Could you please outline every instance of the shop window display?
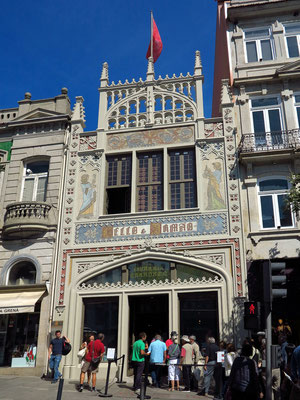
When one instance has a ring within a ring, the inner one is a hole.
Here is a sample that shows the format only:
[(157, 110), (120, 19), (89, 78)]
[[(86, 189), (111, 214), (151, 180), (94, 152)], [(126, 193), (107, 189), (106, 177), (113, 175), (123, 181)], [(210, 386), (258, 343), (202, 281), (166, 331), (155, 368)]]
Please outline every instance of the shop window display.
[(13, 367), (35, 367), (37, 341), (39, 326), (39, 320), (40, 312), (39, 314), (40, 303), (37, 303), (34, 313), (23, 313), (0, 315), (0, 366)]

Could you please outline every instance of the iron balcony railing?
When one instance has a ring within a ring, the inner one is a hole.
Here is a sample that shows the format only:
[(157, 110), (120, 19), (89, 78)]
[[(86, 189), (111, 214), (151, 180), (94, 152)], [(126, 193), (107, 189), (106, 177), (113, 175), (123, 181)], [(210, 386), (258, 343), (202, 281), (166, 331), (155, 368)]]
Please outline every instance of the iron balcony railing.
[(300, 148), (300, 129), (293, 129), (295, 130), (283, 131), (279, 131), (256, 133), (243, 134), (239, 147), (239, 153), (260, 152), (289, 149), (295, 149)]

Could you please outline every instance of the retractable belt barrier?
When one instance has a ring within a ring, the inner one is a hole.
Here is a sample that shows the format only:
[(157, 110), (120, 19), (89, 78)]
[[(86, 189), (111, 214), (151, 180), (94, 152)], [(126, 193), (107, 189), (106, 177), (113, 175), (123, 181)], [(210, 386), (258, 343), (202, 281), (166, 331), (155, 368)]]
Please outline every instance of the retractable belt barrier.
[(121, 375), (120, 380), (118, 377), (117, 383), (127, 383), (121, 379), (123, 379), (124, 364), (125, 360), (125, 355), (122, 355), (121, 357), (113, 359), (108, 359), (108, 366), (106, 380), (105, 388), (105, 392), (103, 393), (100, 392), (98, 396), (101, 397), (112, 397), (112, 394), (108, 394), (108, 390), (110, 371), (112, 361), (113, 362), (117, 363), (118, 360), (122, 359)]

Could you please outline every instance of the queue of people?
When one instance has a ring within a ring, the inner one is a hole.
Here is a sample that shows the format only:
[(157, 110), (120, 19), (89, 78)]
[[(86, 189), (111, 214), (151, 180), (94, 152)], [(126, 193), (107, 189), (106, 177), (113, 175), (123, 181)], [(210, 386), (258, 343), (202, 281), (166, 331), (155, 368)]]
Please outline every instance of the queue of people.
[[(246, 338), (241, 349), (237, 351), (232, 343), (221, 341), (217, 344), (215, 338), (210, 335), (200, 347), (194, 335), (183, 335), (180, 340), (176, 331), (172, 331), (169, 339), (164, 343), (162, 337), (157, 333), (148, 347), (146, 332), (139, 333), (139, 338), (133, 345), (131, 361), (134, 371), (134, 379), (133, 388), (136, 394), (140, 395), (142, 376), (146, 374), (146, 382), (148, 378), (148, 366), (152, 381), (152, 385), (158, 388), (162, 387), (163, 380), (167, 376), (169, 391), (181, 390), (185, 392), (196, 391), (200, 395), (209, 396), (211, 389), (212, 377), (214, 381), (214, 399), (247, 400), (256, 400), (265, 398), (265, 375), (262, 365), (266, 355), (266, 343), (263, 332), (258, 334), (256, 343), (252, 338)], [(300, 346), (296, 347), (287, 343), (284, 347), (285, 352), (280, 370), (274, 371), (273, 380), (273, 393), (275, 399), (288, 400), (300, 399)], [(96, 339), (95, 334), (91, 333), (87, 340), (83, 342), (78, 353), (81, 370), (78, 391), (83, 392), (85, 376), (87, 375), (87, 389), (96, 393), (96, 375), (98, 371), (98, 367), (103, 358), (105, 350), (103, 343), (104, 334), (100, 333)], [(61, 335), (61, 331), (57, 330), (51, 342), (49, 348), (49, 365), (54, 374), (52, 383), (56, 383), (61, 376), (59, 367), (65, 345), (70, 342), (68, 338)], [(180, 389), (180, 381), (182, 377), (184, 388)], [(165, 374), (166, 365), (168, 370)]]

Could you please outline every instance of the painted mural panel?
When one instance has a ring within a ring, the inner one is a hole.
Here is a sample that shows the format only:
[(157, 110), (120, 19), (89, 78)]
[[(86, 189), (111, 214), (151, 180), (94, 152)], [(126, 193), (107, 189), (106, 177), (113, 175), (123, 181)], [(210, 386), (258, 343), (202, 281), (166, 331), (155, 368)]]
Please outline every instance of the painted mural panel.
[(132, 220), (124, 220), (89, 223), (78, 223), (76, 226), (75, 243), (78, 244), (104, 242), (117, 241), (145, 239), (150, 237), (154, 238), (183, 237), (190, 236), (208, 235), (227, 234), (227, 213), (213, 214), (200, 214), (191, 216), (173, 217), (161, 217), (153, 219), (143, 218)]
[(203, 172), (202, 176), (203, 178), (204, 188), (203, 193), (205, 193), (204, 198), (204, 210), (217, 210), (226, 208), (225, 195), (225, 190), (224, 169), (223, 160), (216, 159), (215, 154), (211, 153), (207, 159), (203, 161)]
[(192, 143), (194, 140), (194, 127), (177, 127), (175, 128), (159, 129), (145, 130), (140, 132), (128, 133), (116, 134), (112, 134), (107, 136), (107, 150), (117, 150), (130, 148), (147, 147), (155, 146), (160, 145), (166, 145), (180, 143)]
[(91, 171), (91, 169), (88, 169), (80, 174), (80, 192), (78, 193), (79, 197), (78, 200), (80, 205), (78, 213), (78, 219), (85, 218), (91, 218), (94, 216), (96, 197), (97, 192), (96, 191), (96, 175), (95, 171)]

